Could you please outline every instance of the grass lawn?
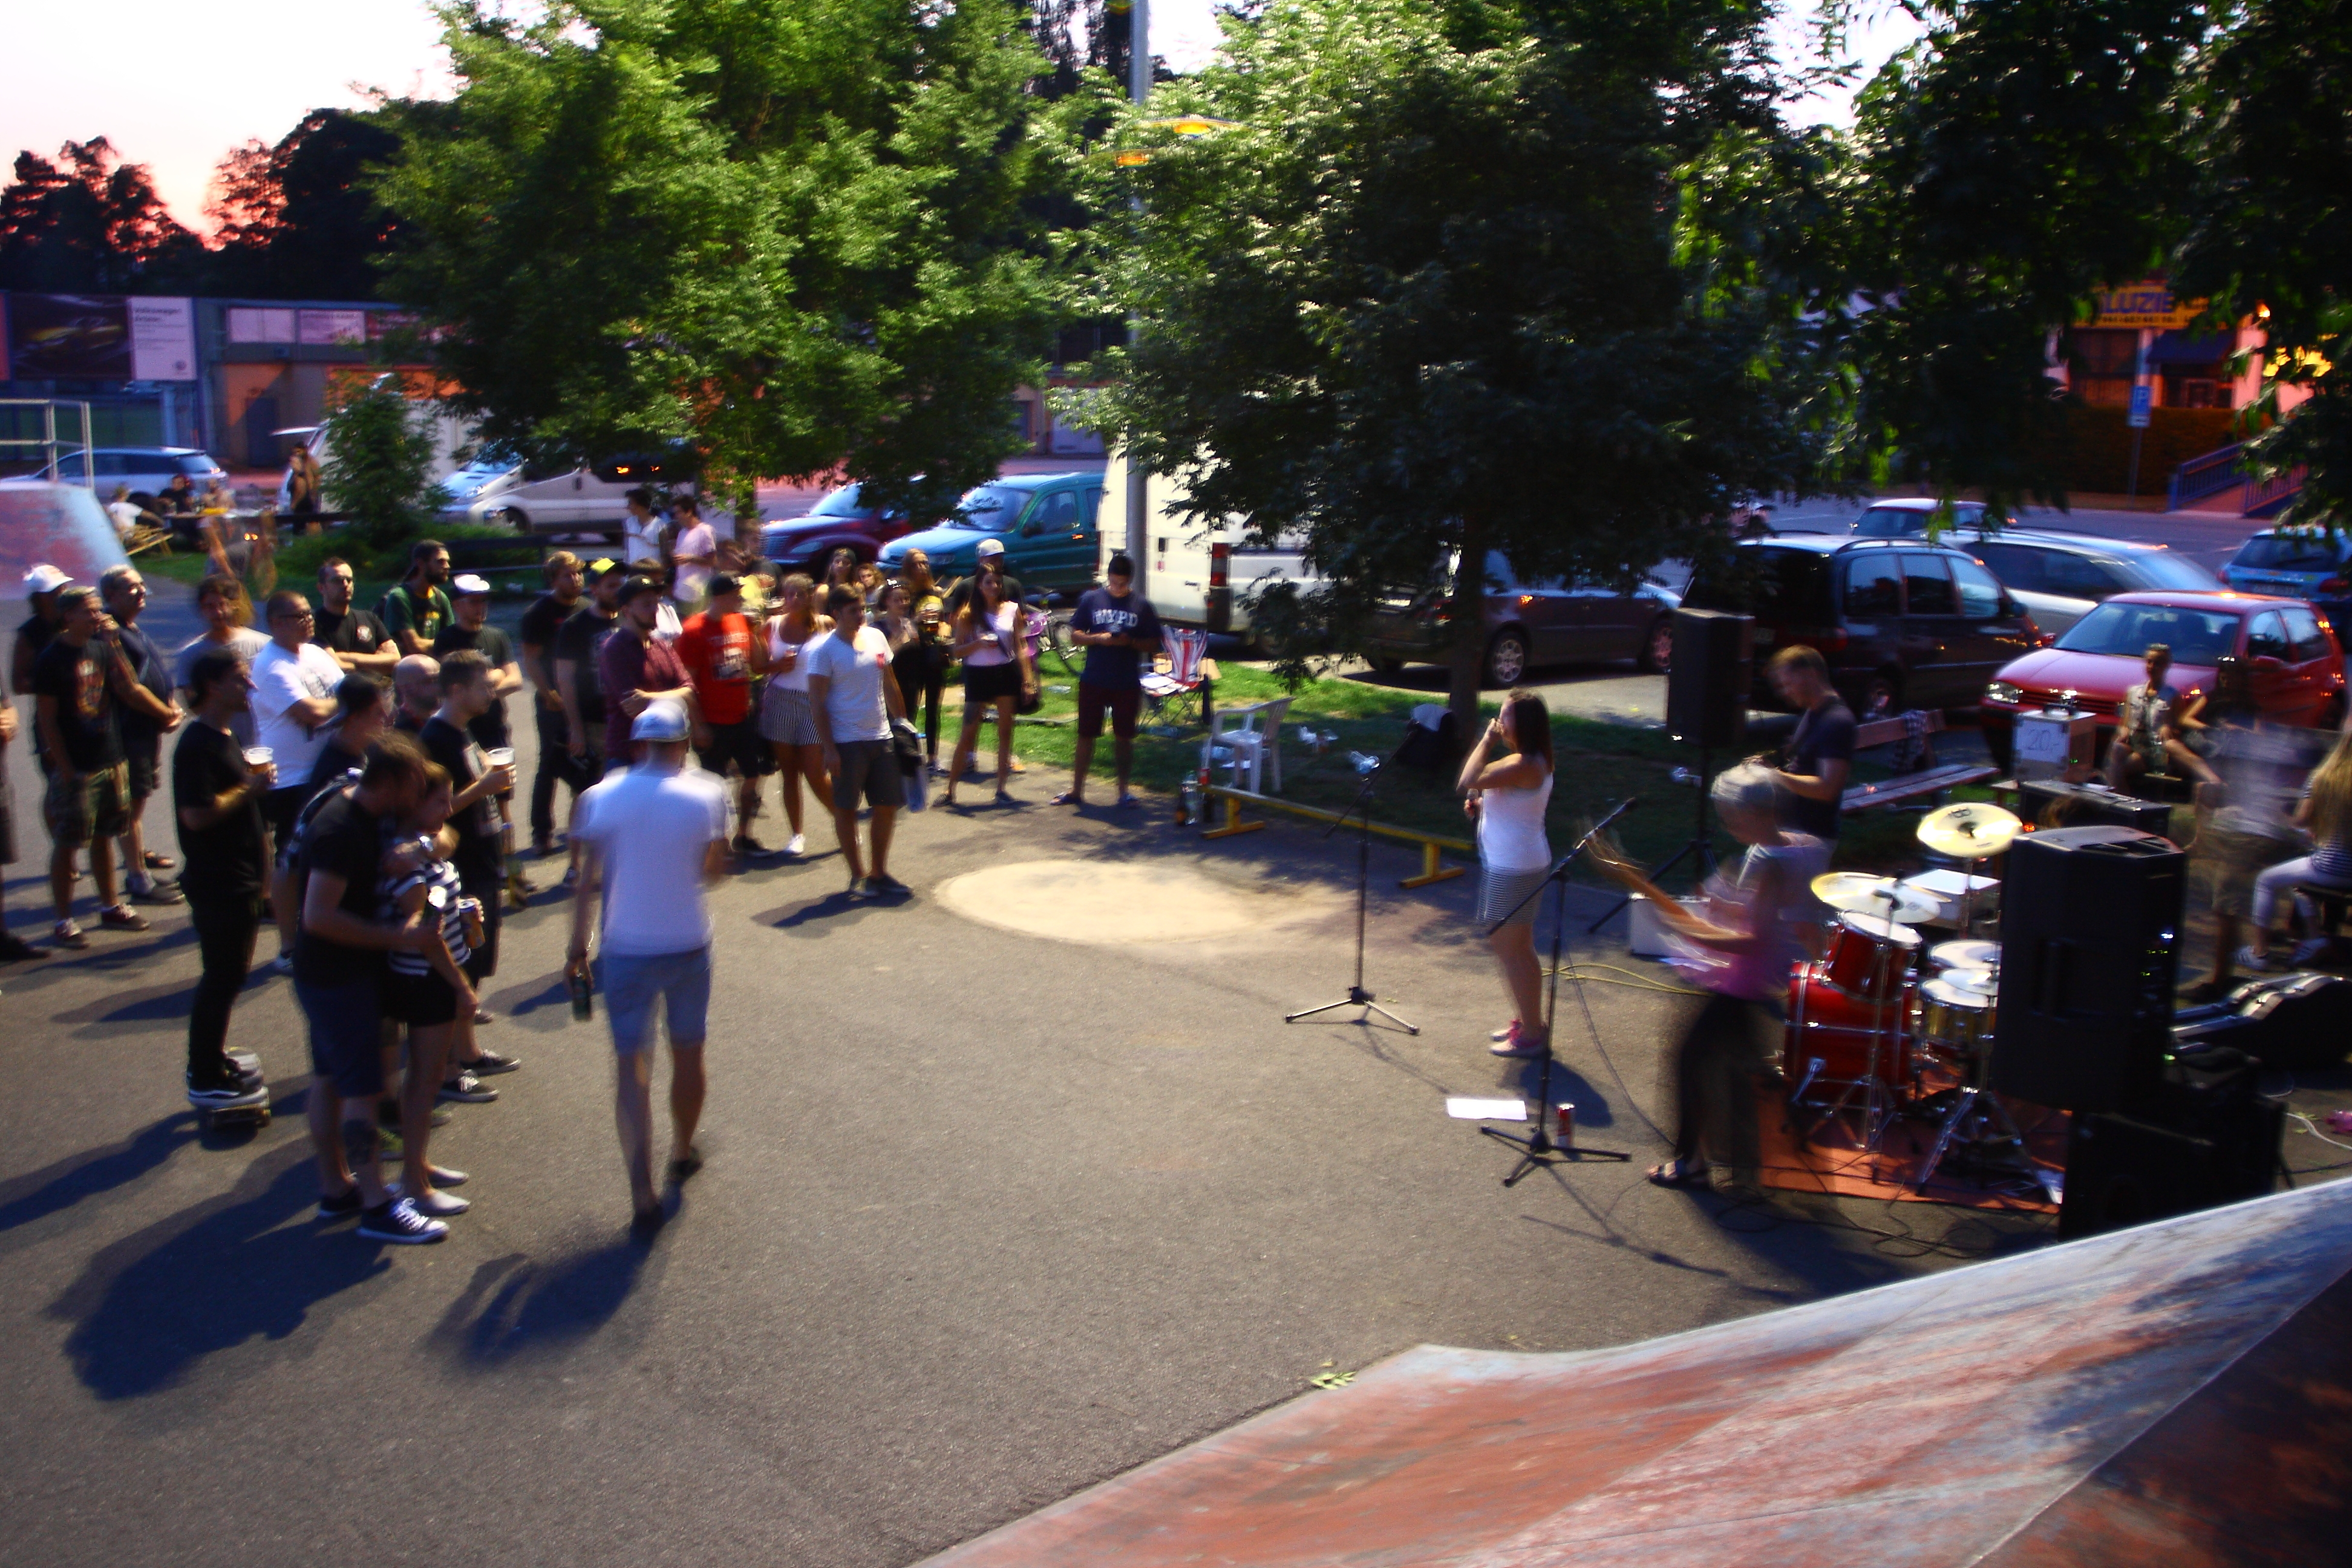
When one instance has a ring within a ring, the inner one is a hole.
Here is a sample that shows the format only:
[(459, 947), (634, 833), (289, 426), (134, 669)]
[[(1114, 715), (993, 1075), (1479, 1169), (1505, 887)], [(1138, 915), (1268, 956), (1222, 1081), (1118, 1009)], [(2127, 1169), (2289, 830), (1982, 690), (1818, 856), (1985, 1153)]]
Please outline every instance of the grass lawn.
[[(1675, 742), (1662, 730), (1570, 717), (1555, 717), (1553, 728), (1557, 776), (1547, 820), (1555, 849), (1565, 849), (1586, 825), (1631, 795), (1641, 796), (1641, 806), (1619, 824), (1621, 841), (1636, 859), (1654, 864), (1681, 847), (1696, 827), (1695, 790), (1670, 780), (1675, 767), (1697, 765), (1697, 751)], [(1244, 666), (1226, 668), (1214, 688), (1220, 711), (1289, 695), (1284, 742), (1285, 798), (1338, 812), (1349, 805), (1360, 783), (1347, 759), (1350, 750), (1385, 756), (1400, 741), (1411, 708), (1431, 698), (1344, 679), (1313, 679), (1292, 693), (1270, 673)], [(1451, 773), (1434, 777), (1399, 766), (1381, 777), (1375, 819), (1393, 826), (1455, 838), (1472, 837)], [(1018, 749), (1023, 757), (1067, 767), (1075, 752), (1075, 679), (1050, 651), (1042, 663), (1043, 708), (1018, 724)], [(1925, 865), (1913, 835), (1920, 813), (1881, 810), (1846, 819), (1836, 864), (1894, 871)], [(1198, 766), (1202, 731), (1190, 700), (1171, 708), (1191, 721), (1178, 737), (1150, 734), (1155, 717), (1147, 707), (1137, 745), (1134, 779), (1142, 786), (1168, 793)], [(1107, 802), (1111, 796), (1108, 735), (1097, 750), (1089, 795)], [(1320, 757), (1296, 739), (1301, 724), (1337, 735)], [(951, 684), (942, 746), (951, 745), (960, 711)], [(1718, 831), (1714, 837), (1718, 856), (1736, 851), (1734, 841)], [(1856, 770), (1859, 777), (1885, 776), (1865, 760)], [(982, 766), (991, 753), (992, 731), (982, 729)], [(1497, 711), (1498, 694), (1482, 701), (1482, 712)]]

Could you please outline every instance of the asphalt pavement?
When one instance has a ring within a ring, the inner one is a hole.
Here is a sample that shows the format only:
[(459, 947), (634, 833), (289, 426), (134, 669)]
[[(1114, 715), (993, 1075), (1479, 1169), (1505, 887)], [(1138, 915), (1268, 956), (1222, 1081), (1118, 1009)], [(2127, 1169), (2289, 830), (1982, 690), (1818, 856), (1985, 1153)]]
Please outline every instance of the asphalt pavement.
[[(5, 970), (0, 1058), (21, 1086), (0, 1144), (0, 1377), (13, 1410), (9, 1560), (45, 1563), (906, 1563), (1417, 1342), (1532, 1349), (1616, 1343), (1848, 1289), (2047, 1236), (2043, 1220), (1988, 1220), (1927, 1205), (1745, 1207), (1647, 1185), (1659, 1050), (1685, 999), (1604, 937), (1590, 1016), (1563, 990), (1559, 1098), (1575, 1101), (1583, 1139), (1634, 1159), (1570, 1165), (1504, 1190), (1509, 1153), (1443, 1112), (1446, 1094), (1527, 1093), (1529, 1071), (1485, 1049), (1504, 997), (1468, 920), (1474, 877), (1405, 894), (1406, 849), (1374, 848), (1366, 976), (1419, 1037), (1331, 1019), (1286, 1026), (1283, 1013), (1342, 994), (1352, 978), (1354, 848), (1301, 824), (1213, 844), (1150, 811), (1076, 815), (1042, 805), (1059, 781), (1041, 768), (1014, 781), (1022, 805), (923, 813), (905, 825), (892, 868), (915, 889), (901, 906), (851, 905), (827, 826), (807, 863), (752, 868), (719, 887), (707, 1165), (651, 1245), (633, 1244), (611, 1119), (605, 1026), (572, 1023), (559, 975), (569, 903), (551, 889), (509, 923), (486, 1040), (524, 1060), (494, 1105), (456, 1107), (435, 1156), (470, 1173), (475, 1208), (437, 1247), (379, 1248), (311, 1217), (303, 1027), (285, 982), (257, 978), (241, 997), (232, 1037), (263, 1058), (278, 1119), (251, 1138), (200, 1136), (179, 1089), (195, 948), (181, 908), (150, 908), (154, 930)], [(1108, 922), (1017, 893), (1034, 863), (1171, 879), (1165, 923)], [(37, 939), (47, 923), (36, 861), (19, 860), (7, 885), (10, 928)], [(951, 910), (941, 883), (991, 869), (1016, 890), (982, 893), (982, 918)]]

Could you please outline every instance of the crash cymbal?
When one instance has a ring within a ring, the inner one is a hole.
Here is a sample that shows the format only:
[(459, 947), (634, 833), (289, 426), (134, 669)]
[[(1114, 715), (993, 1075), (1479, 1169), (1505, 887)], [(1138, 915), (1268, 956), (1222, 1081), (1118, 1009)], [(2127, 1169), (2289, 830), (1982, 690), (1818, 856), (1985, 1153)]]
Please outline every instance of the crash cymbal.
[(1941, 906), (1936, 899), (1916, 890), (1902, 887), (1893, 879), (1853, 872), (1831, 872), (1816, 877), (1811, 884), (1811, 892), (1825, 904), (1843, 912), (1877, 916), (1902, 924), (1916, 923), (1934, 915)]
[(1928, 961), (1939, 973), (1958, 969), (1982, 970), (1998, 970), (2000, 963), (2000, 945), (1997, 942), (1973, 939), (1941, 942), (1927, 951)]
[(1935, 852), (1966, 859), (1982, 858), (2004, 852), (2020, 832), (2021, 825), (2018, 816), (1996, 805), (1976, 802), (1960, 802), (1937, 809), (1923, 818), (1916, 832), (1920, 844)]

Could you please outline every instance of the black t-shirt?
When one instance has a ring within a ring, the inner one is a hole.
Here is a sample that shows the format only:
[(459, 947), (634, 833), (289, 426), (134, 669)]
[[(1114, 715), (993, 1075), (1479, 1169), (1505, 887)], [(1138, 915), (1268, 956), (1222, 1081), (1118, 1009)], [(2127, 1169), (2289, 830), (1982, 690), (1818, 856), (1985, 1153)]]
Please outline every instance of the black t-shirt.
[[(944, 614), (950, 623), (963, 609), (971, 596), (971, 578), (958, 579), (949, 589), (944, 599)], [(1006, 574), (1003, 579), (1006, 602), (1020, 603), (1024, 597), (1024, 585), (1018, 578)], [(824, 590), (818, 589), (815, 606), (822, 611)]]
[[(159, 700), (169, 707), (175, 689), (172, 665), (143, 630), (131, 624), (118, 626), (119, 643), (136, 680)], [(118, 714), (119, 731), (126, 744), (153, 745), (164, 731), (162, 724), (152, 717), (123, 708)]]
[[(1802, 716), (1789, 743), (1787, 771), (1799, 775), (1819, 777), (1824, 762), (1851, 759), (1855, 751), (1856, 720), (1843, 702), (1833, 696)], [(1838, 835), (1842, 804), (1838, 799), (1814, 800), (1790, 794), (1787, 797), (1786, 826), (1832, 841)]]
[[(297, 900), (306, 901), (310, 876), (319, 872), (343, 878), (344, 889), (338, 908), (373, 924), (378, 914), (377, 888), (385, 837), (382, 822), (360, 805), (356, 795), (339, 794), (324, 801), (302, 832), (297, 864)], [(299, 934), (294, 956), (295, 976), (299, 983), (325, 988), (353, 985), (373, 980), (381, 971), (383, 953), (377, 950), (348, 947), (319, 936), (305, 927)]]
[[(266, 884), (267, 853), (259, 795), (251, 795), (212, 826), (194, 830), (181, 820), (177, 832), (184, 861), (182, 886), (193, 903), (226, 903), (259, 897)], [(173, 752), (172, 779), (175, 812), (188, 808), (210, 809), (223, 794), (243, 784), (249, 774), (236, 737), (197, 719), (185, 725)]]
[[(458, 837), (452, 858), (461, 879), (470, 892), (486, 884), (496, 884), (502, 875), (501, 828), (490, 798), (485, 795), (449, 819)], [(426, 721), (418, 736), (428, 756), (449, 773), (454, 792), (462, 792), (488, 771), (482, 747), (467, 732), (436, 715)]]
[[(493, 672), (517, 661), (512, 644), (504, 631), (488, 624), (474, 632), (454, 626), (441, 632), (430, 650), (436, 658), (444, 659), (456, 651), (479, 651), (488, 662)], [(489, 709), (470, 722), (467, 729), (484, 748), (509, 746), (510, 742), (506, 698), (496, 698)]]
[[(1107, 588), (1094, 588), (1081, 595), (1070, 623), (1073, 632), (1121, 635), (1155, 639), (1161, 634), (1159, 619), (1150, 601), (1132, 592), (1123, 597), (1114, 596)], [(1082, 679), (1084, 684), (1118, 689), (1137, 685), (1145, 654), (1135, 647), (1087, 646)]]
[(587, 726), (604, 722), (605, 716), (604, 698), (598, 677), (597, 649), (604, 637), (618, 626), (618, 612), (607, 616), (591, 605), (584, 605), (563, 622), (554, 642), (554, 658), (573, 661), (577, 667), (575, 678), (579, 711), (572, 716), (575, 721)]
[(123, 752), (117, 723), (117, 705), (108, 679), (115, 653), (94, 637), (78, 648), (60, 639), (50, 642), (37, 659), (33, 670), (34, 694), (55, 699), (57, 721), (70, 767), (77, 773), (89, 773), (122, 762)]
[(340, 613), (319, 607), (314, 609), (311, 642), (340, 654), (373, 655), (393, 644), (391, 635), (376, 613), (354, 607)]
[(536, 669), (528, 672), (551, 690), (556, 688), (554, 666), (556, 637), (565, 621), (582, 607), (583, 600), (576, 598), (567, 605), (550, 593), (543, 595), (525, 611), (518, 627), (521, 643), (541, 648)]
[(339, 735), (330, 739), (319, 755), (305, 784), (313, 795), (324, 787), (341, 779), (352, 770), (364, 767), (365, 757), (347, 749)]

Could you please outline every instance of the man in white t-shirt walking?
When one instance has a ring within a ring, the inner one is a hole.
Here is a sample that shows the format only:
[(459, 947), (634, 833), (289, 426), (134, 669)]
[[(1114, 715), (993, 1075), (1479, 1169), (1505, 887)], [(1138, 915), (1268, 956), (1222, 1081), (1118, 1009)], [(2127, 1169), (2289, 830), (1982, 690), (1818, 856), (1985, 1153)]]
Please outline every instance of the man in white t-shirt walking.
[[(907, 886), (887, 875), (887, 858), (896, 814), (905, 802), (902, 773), (891, 744), (891, 721), (905, 718), (905, 701), (892, 672), (890, 642), (881, 631), (864, 623), (864, 601), (856, 588), (840, 584), (828, 591), (824, 608), (834, 622), (833, 636), (820, 646), (809, 663), (810, 704), (833, 786), (833, 813), (838, 838), (850, 870), (849, 896), (856, 900), (907, 893)], [(857, 812), (861, 793), (871, 810), (872, 873), (867, 875), (858, 844)]]
[(716, 568), (717, 542), (714, 528), (699, 517), (698, 501), (691, 496), (680, 496), (674, 501), (673, 511), (676, 530), (672, 550), (675, 569), (671, 595), (684, 616), (701, 609)]
[(631, 725), (634, 763), (578, 796), (570, 839), (583, 852), (565, 973), (575, 978), (588, 970), (591, 930), (602, 896), (602, 979), (616, 1056), (615, 1117), (638, 1229), (648, 1231), (666, 1217), (651, 1174), (650, 1088), (654, 1013), (657, 1001), (666, 1012), (671, 1051), (672, 1183), (682, 1183), (700, 1167), (693, 1140), (708, 1089), (703, 1053), (712, 976), (711, 926), (702, 889), (729, 865), (727, 808), (723, 785), (709, 774), (685, 768), (690, 725), (684, 704), (665, 699), (650, 704)]

